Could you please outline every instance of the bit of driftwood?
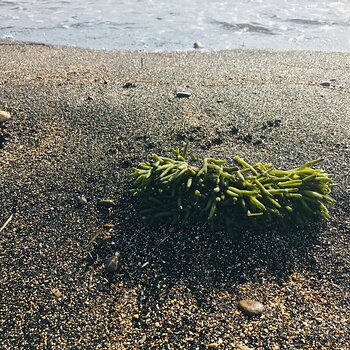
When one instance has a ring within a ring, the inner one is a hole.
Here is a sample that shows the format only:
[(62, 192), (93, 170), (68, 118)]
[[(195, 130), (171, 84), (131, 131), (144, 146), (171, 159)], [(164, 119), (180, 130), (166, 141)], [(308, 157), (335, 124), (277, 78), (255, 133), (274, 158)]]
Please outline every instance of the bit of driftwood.
[(13, 214), (10, 215), (10, 216), (4, 224), (0, 229), (0, 233), (5, 229), (8, 224), (9, 224), (13, 217)]

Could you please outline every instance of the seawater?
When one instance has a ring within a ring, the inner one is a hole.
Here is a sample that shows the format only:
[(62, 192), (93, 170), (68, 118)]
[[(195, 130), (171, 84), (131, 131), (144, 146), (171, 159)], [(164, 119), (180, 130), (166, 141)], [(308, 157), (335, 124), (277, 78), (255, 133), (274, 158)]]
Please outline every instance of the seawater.
[(127, 50), (164, 51), (184, 50), (191, 49), (194, 42), (201, 42), (207, 50), (216, 50), (241, 48), (264, 49), (301, 49), (327, 51), (341, 51), (350, 52), (350, 0), (233, 0), (229, 1), (207, 0), (104, 0), (97, 1), (81, 0), (0, 0), (0, 38), (82, 47)]

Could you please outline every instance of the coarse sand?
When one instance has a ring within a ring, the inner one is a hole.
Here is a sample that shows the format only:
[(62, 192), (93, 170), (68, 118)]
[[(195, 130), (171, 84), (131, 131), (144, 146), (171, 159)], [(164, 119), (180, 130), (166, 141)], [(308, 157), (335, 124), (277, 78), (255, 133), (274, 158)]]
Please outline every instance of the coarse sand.
[[(251, 51), (145, 53), (89, 50), (0, 41), (0, 111), (10, 112), (11, 119), (0, 125), (0, 259), (0, 349), (238, 349), (242, 344), (251, 349), (327, 349), (350, 350), (350, 234), (349, 198), (350, 122), (350, 53)], [(243, 230), (239, 239), (222, 232), (212, 232), (206, 226), (174, 225), (149, 226), (135, 213), (129, 193), (131, 168), (152, 152), (167, 155), (172, 147), (181, 145), (186, 138), (190, 140), (191, 152), (204, 156), (222, 157), (231, 161), (236, 154), (251, 162), (270, 162), (281, 168), (290, 168), (319, 157), (325, 158), (320, 167), (333, 174), (336, 184), (332, 195), (338, 203), (330, 208), (331, 218), (327, 223), (314, 224), (308, 229), (295, 228), (285, 231), (273, 226), (259, 231)], [(252, 299), (264, 304), (264, 313), (253, 317), (246, 316), (237, 306), (241, 299)], [(117, 252), (118, 266), (106, 270), (106, 260)], [(108, 198), (112, 207), (104, 210), (97, 202)], [(178, 92), (187, 92), (180, 99)]]

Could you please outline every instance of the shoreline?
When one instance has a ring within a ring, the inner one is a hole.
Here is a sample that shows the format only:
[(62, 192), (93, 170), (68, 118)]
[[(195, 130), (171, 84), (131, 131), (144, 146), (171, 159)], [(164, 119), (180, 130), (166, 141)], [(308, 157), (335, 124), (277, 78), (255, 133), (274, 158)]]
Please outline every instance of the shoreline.
[(32, 41), (26, 41), (11, 39), (0, 39), (0, 46), (5, 45), (14, 46), (19, 45), (40, 46), (44, 46), (48, 47), (66, 49), (74, 49), (90, 51), (95, 51), (115, 53), (131, 53), (138, 54), (136, 53), (151, 54), (168, 54), (175, 53), (173, 54), (190, 53), (194, 52), (196, 53), (211, 54), (215, 54), (229, 52), (245, 51), (249, 52), (267, 52), (279, 54), (284, 53), (297, 53), (304, 54), (307, 52), (313, 54), (331, 54), (329, 55), (338, 54), (343, 54), (348, 55), (350, 52), (346, 51), (333, 51), (311, 50), (310, 51), (302, 49), (292, 49), (284, 48), (286, 49), (263, 48), (258, 49), (254, 48), (246, 48), (224, 49), (210, 49), (205, 47), (201, 48), (191, 48), (179, 50), (161, 50), (147, 51), (140, 49), (122, 49), (114, 48), (110, 49), (104, 48), (90, 48), (77, 46), (67, 45), (59, 45), (48, 43)]
[[(210, 348), (239, 349), (240, 343), (252, 349), (346, 349), (349, 343), (350, 307), (349, 299), (350, 199), (348, 168), (350, 161), (350, 75), (349, 71), (350, 53), (338, 53), (241, 50), (214, 52), (144, 52), (110, 51), (28, 44), (0, 45), (0, 110), (9, 112), (12, 118), (3, 125), (7, 136), (0, 154), (0, 228), (12, 214), (12, 219), (0, 234), (0, 280), (2, 287), (0, 303), (1, 348), (67, 349), (205, 349)], [(322, 168), (333, 175), (337, 186), (332, 193), (338, 203), (331, 208), (331, 220), (309, 232), (298, 230), (287, 235), (273, 228), (271, 232), (244, 232), (241, 240), (237, 241), (221, 232), (211, 233), (204, 227), (149, 227), (136, 215), (128, 197), (131, 168), (152, 153), (166, 155), (172, 147), (181, 146), (184, 139), (190, 139), (192, 153), (232, 160), (236, 153), (251, 162), (271, 162), (280, 168), (289, 168), (320, 157), (325, 158)], [(237, 306), (240, 299), (256, 299), (266, 307), (261, 316), (247, 317)], [(121, 269), (113, 274), (106, 272), (105, 259), (117, 251), (121, 254)], [(100, 211), (97, 204), (100, 199), (111, 199), (117, 204), (109, 211)], [(178, 91), (190, 93), (189, 98), (177, 98)], [(87, 202), (80, 206), (78, 201), (83, 195)]]

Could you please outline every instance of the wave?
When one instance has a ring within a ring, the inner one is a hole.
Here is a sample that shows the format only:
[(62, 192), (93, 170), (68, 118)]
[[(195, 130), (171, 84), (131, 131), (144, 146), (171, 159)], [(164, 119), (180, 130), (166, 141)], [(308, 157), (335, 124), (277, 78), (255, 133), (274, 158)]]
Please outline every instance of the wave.
[(316, 20), (308, 19), (294, 18), (292, 19), (287, 19), (284, 21), (307, 26), (318, 26), (333, 25), (346, 26), (346, 27), (350, 25), (350, 22), (345, 20), (342, 22), (328, 21)]
[(333, 23), (327, 23), (323, 21), (317, 20), (307, 19), (296, 18), (292, 19), (288, 19), (285, 21), (294, 23), (308, 26), (310, 25), (315, 26), (329, 24), (335, 24)]
[(266, 34), (269, 35), (274, 35), (278, 34), (276, 33), (272, 30), (260, 24), (256, 23), (231, 23), (223, 21), (213, 20), (212, 22), (219, 25), (225, 29), (227, 30), (234, 31), (240, 31), (252, 33)]

